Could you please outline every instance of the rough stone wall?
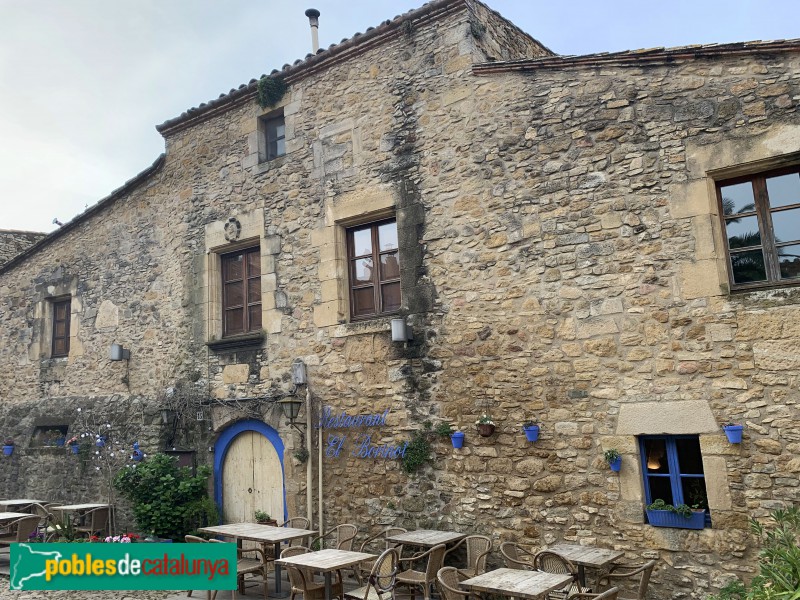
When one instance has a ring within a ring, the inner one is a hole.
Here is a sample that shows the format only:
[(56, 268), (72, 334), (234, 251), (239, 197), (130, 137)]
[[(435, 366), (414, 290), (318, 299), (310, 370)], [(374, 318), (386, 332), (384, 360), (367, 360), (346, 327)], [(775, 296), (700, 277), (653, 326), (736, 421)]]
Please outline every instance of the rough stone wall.
[(46, 236), (45, 233), (9, 230), (0, 230), (0, 265), (4, 264)]
[[(209, 439), (195, 425), (181, 441), (203, 451), (229, 423), (256, 413), (278, 430), (286, 445), (286, 484), (290, 515), (305, 513), (305, 466), (291, 456), (302, 440), (265, 399), (290, 391), (289, 366), (296, 357), (307, 363), (314, 410), (323, 404), (352, 415), (389, 412), (385, 426), (323, 431), (324, 523), (356, 522), (364, 532), (388, 524), (458, 529), (538, 545), (564, 540), (615, 546), (634, 560), (661, 558), (650, 597), (702, 596), (732, 574), (749, 575), (755, 562), (745, 518), (798, 499), (797, 375), (797, 293), (793, 290), (729, 295), (725, 288), (705, 172), (800, 150), (796, 109), (799, 63), (793, 55), (677, 62), (668, 66), (603, 66), (473, 78), (468, 67), (491, 46), (492, 27), (478, 40), (467, 12), (403, 31), (377, 48), (292, 83), (280, 106), (287, 120), (287, 156), (259, 163), (257, 119), (267, 112), (248, 102), (168, 136), (165, 166), (148, 183), (0, 278), (0, 384), (4, 428), (21, 437), (30, 428), (21, 411), (69, 415), (83, 400), (143, 414), (145, 447), (152, 452), (165, 441), (156, 413), (165, 387), (187, 380), (214, 401)], [(346, 278), (340, 235), (343, 227), (395, 213), (402, 238), (403, 311), (414, 326), (415, 340), (407, 345), (390, 342), (388, 319), (349, 323), (341, 284)], [(700, 434), (714, 526), (701, 532), (645, 526), (636, 435), (657, 432)], [(249, 239), (262, 249), (263, 343), (220, 350), (212, 334), (213, 256)], [(394, 460), (354, 457), (358, 436), (370, 434), (372, 445), (401, 444), (428, 421), (456, 421), (468, 433), (464, 449), (455, 452), (447, 440), (433, 440), (434, 462), (409, 477)], [(68, 360), (47, 360), (42, 324), (46, 299), (61, 288), (72, 292), (75, 349)], [(10, 494), (56, 490), (55, 484), (33, 482), (48, 466), (60, 473), (63, 464), (26, 448), (0, 469)], [(729, 419), (745, 420), (748, 435), (740, 448), (725, 443), (717, 425)], [(112, 340), (131, 348), (129, 384), (124, 384), (125, 365), (104, 360)], [(499, 426), (493, 438), (478, 438), (471, 423), (487, 409)], [(539, 442), (527, 444), (518, 426), (532, 412), (543, 429)], [(600, 458), (609, 446), (624, 454), (622, 474), (612, 476)], [(239, 220), (245, 237), (229, 244), (217, 237), (231, 217)], [(112, 248), (111, 252), (85, 258), (84, 247)], [(331, 438), (345, 437), (338, 457)]]
[(470, 24), (471, 30), (478, 41), (478, 45), (485, 55), (485, 60), (507, 60), (530, 59), (554, 55), (553, 52), (486, 5), (480, 2), (469, 2), (470, 9), (474, 12), (474, 17)]

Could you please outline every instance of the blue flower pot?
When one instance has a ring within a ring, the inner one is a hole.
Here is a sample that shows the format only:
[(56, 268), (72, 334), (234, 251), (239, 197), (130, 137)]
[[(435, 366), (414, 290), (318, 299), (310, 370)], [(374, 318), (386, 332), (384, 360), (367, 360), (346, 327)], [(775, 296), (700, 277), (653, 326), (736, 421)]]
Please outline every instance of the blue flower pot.
[(530, 426), (523, 426), (523, 430), (525, 433), (527, 441), (532, 442), (537, 441), (539, 436), (540, 429), (538, 425), (534, 425)]
[(69, 446), (72, 453), (77, 455), (79, 452), (79, 447), (77, 444)]
[(14, 446), (12, 445), (4, 445), (3, 448), (3, 454), (6, 456), (10, 456), (13, 454)]
[(732, 443), (737, 444), (742, 442), (743, 430), (743, 425), (730, 425), (723, 427), (729, 442)]
[(105, 445), (105, 437), (100, 437), (96, 439), (95, 445), (98, 447), (104, 447)]
[(65, 444), (65, 437), (61, 437), (56, 439), (56, 446), (59, 447), (63, 447)]
[(462, 448), (464, 440), (465, 435), (462, 431), (458, 431), (451, 434), (451, 441), (454, 448)]
[(132, 455), (131, 457), (134, 461), (138, 462), (142, 460), (143, 458), (143, 453), (139, 450), (135, 450)]
[(665, 510), (646, 510), (648, 518), (649, 524), (656, 527), (664, 527), (700, 530), (704, 528), (705, 522), (705, 512), (692, 512), (692, 515), (688, 518), (671, 511)]
[(611, 469), (611, 470), (615, 472), (619, 472), (621, 468), (621, 466), (622, 456), (618, 457), (614, 460), (608, 463)]

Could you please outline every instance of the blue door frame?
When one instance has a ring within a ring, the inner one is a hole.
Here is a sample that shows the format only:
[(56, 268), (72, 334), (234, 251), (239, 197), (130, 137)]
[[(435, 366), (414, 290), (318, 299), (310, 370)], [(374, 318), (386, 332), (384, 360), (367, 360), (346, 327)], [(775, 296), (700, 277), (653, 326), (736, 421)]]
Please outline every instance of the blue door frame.
[(253, 419), (249, 419), (232, 424), (222, 432), (215, 443), (214, 450), (214, 499), (220, 509), (220, 519), (222, 519), (223, 500), (222, 493), (222, 480), (224, 460), (231, 443), (239, 434), (250, 431), (256, 432), (267, 438), (276, 450), (281, 466), (281, 483), (283, 491), (283, 498), (284, 508), (283, 521), (287, 520), (286, 496), (284, 462), (284, 445), (276, 430), (263, 422)]

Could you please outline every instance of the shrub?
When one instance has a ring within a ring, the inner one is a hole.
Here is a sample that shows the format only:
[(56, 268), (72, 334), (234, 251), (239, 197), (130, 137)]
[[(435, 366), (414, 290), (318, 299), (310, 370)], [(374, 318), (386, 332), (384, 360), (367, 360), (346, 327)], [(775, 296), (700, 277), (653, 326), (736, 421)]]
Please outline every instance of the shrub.
[(216, 505), (207, 495), (207, 481), (212, 471), (206, 466), (200, 466), (196, 476), (187, 467), (179, 468), (175, 458), (159, 453), (146, 462), (123, 468), (114, 478), (114, 488), (131, 501), (135, 519), (141, 531), (182, 542), (185, 534), (194, 532), (199, 527), (218, 523), (218, 511)]

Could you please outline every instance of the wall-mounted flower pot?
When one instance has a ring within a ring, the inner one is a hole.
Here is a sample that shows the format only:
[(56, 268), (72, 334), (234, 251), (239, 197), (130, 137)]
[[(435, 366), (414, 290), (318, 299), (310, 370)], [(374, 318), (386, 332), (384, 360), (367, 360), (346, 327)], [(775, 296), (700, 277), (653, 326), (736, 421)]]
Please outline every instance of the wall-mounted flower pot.
[(615, 472), (619, 472), (621, 468), (621, 464), (622, 458), (621, 456), (613, 460), (608, 463), (611, 470)]
[(132, 455), (131, 457), (134, 461), (138, 462), (142, 460), (143, 458), (143, 453), (139, 450), (135, 450)]
[(72, 453), (77, 455), (79, 452), (79, 446), (76, 444), (70, 446), (70, 449)]
[(102, 436), (97, 438), (95, 443), (96, 447), (104, 447), (106, 442), (105, 438), (106, 437)]
[(462, 448), (463, 446), (465, 435), (462, 431), (457, 431), (453, 433), (452, 432), (451, 436), (451, 441), (454, 448)]
[(59, 447), (63, 447), (65, 444), (65, 437), (61, 437), (56, 439), (56, 446)]
[(742, 442), (743, 430), (743, 425), (727, 425), (723, 427), (723, 431), (724, 430), (729, 442), (732, 443), (737, 444)]
[(495, 429), (495, 425), (488, 423), (481, 423), (476, 425), (479, 435), (482, 437), (490, 437), (494, 433)]
[(3, 454), (6, 456), (10, 456), (13, 454), (14, 446), (12, 445), (4, 445), (3, 448)]
[(689, 529), (703, 529), (705, 524), (705, 512), (692, 512), (691, 516), (687, 518), (677, 513), (667, 510), (650, 510), (646, 510), (650, 526)]
[(523, 430), (525, 433), (527, 441), (532, 442), (537, 441), (539, 436), (540, 428), (538, 425), (532, 425), (528, 426), (523, 426)]

